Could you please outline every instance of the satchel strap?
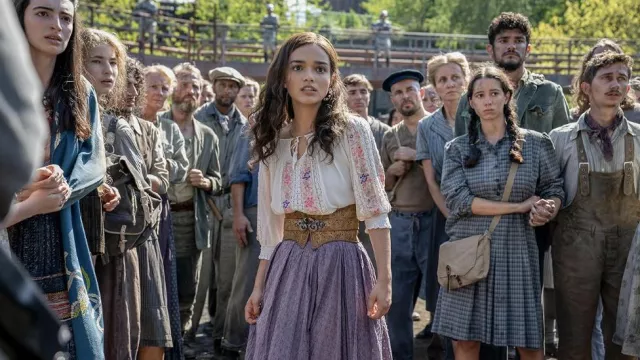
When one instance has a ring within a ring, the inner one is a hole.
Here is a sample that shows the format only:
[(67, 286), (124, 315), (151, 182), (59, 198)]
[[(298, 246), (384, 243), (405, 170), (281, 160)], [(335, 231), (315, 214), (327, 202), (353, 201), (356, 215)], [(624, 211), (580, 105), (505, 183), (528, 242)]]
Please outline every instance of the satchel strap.
[[(389, 195), (388, 199), (390, 203), (394, 201), (395, 199), (395, 193), (397, 189), (402, 181), (405, 175), (401, 175), (398, 179), (389, 193)], [(393, 133), (397, 143), (398, 147), (398, 149), (403, 146), (402, 145), (400, 139), (398, 135), (398, 126), (394, 126), (390, 131)]]
[[(506, 202), (509, 200), (514, 182), (516, 173), (519, 165), (517, 162), (512, 162), (511, 165), (506, 185), (504, 193), (503, 192), (502, 202)], [(497, 215), (493, 217), (493, 218), (489, 228), (489, 234), (492, 234), (501, 219), (501, 215)]]

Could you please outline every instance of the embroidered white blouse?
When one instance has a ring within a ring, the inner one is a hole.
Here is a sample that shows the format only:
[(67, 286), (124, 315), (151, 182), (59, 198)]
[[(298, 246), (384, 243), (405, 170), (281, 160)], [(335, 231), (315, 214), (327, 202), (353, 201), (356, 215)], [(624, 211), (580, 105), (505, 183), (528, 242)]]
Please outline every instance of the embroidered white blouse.
[[(369, 125), (365, 120), (358, 117), (351, 117), (348, 123), (346, 130), (334, 147), (333, 162), (326, 158), (326, 153), (316, 146), (311, 156), (307, 150), (298, 160), (295, 139), (280, 139), (275, 152), (259, 167), (258, 196), (257, 238), (261, 245), (261, 252), (259, 258), (269, 260), (275, 247), (283, 240), (284, 214), (298, 211), (311, 215), (324, 215), (332, 213), (341, 208), (355, 204), (358, 219), (365, 222), (366, 229), (391, 228), (387, 215), (391, 209), (384, 187), (384, 172), (374, 138)], [(308, 140), (314, 135), (308, 135)]]

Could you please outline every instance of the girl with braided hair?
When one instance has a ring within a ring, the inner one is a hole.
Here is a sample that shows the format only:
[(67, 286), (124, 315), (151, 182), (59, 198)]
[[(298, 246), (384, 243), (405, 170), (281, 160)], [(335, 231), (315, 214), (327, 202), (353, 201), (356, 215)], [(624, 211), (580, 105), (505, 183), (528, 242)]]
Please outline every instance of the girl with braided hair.
[[(455, 359), (479, 359), (480, 343), (517, 347), (522, 359), (541, 359), (543, 346), (538, 255), (534, 227), (544, 225), (555, 216), (564, 198), (563, 183), (555, 156), (553, 144), (547, 135), (519, 128), (512, 98), (514, 92), (506, 75), (493, 65), (476, 70), (467, 89), (470, 118), (468, 133), (446, 144), (441, 189), (449, 214), (445, 228), (452, 242), (485, 232), (495, 215), (502, 216), (491, 237), (491, 248), (488, 277), (478, 282), (455, 290), (440, 289), (432, 332), (454, 339)], [(507, 203), (501, 201), (510, 167), (513, 162), (518, 164), (512, 191)]]

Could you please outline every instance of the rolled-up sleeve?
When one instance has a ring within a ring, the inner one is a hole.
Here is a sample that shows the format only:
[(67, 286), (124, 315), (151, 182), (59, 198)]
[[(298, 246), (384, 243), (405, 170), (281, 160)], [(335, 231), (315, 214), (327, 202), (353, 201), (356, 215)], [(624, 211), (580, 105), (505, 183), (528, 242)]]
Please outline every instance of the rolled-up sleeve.
[(455, 140), (446, 144), (445, 149), (443, 172), (441, 186), (441, 190), (445, 198), (445, 202), (451, 216), (462, 217), (470, 216), (472, 214), (471, 209), (472, 200), (476, 197), (471, 192), (468, 185), (466, 175), (464, 170), (463, 157)]
[(563, 205), (565, 202), (565, 193), (563, 189), (563, 179), (560, 172), (560, 167), (556, 157), (556, 153), (554, 149), (554, 145), (550, 137), (546, 134), (542, 134), (540, 139), (539, 170), (539, 177), (536, 188), (536, 192), (542, 199), (559, 198)]

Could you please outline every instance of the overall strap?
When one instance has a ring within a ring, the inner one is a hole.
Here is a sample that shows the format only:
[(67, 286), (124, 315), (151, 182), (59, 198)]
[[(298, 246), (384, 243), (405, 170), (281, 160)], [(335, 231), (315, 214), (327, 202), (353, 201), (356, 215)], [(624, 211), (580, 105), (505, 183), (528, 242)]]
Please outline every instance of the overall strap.
[(589, 165), (582, 135), (579, 131), (576, 140), (577, 149), (579, 162), (578, 185), (581, 196), (588, 196), (590, 192), (589, 173)]
[(623, 191), (626, 196), (629, 196), (633, 194), (634, 186), (634, 177), (633, 164), (635, 152), (634, 145), (633, 137), (630, 133), (626, 133), (624, 141), (625, 149), (624, 175), (623, 186)]

